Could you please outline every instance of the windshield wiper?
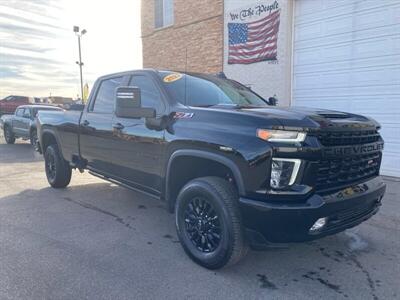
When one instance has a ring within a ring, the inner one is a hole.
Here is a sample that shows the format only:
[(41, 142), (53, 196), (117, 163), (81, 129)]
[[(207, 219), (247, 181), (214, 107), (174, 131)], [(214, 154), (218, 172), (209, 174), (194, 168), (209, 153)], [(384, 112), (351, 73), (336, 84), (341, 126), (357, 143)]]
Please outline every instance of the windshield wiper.
[(215, 107), (232, 108), (239, 108), (244, 107), (238, 104), (226, 104), (220, 103), (218, 104), (201, 105), (195, 105), (195, 107), (207, 107), (205, 108)]
[[(264, 106), (259, 106), (248, 104), (249, 105), (231, 104), (225, 104), (220, 103), (220, 104), (201, 105), (193, 105), (194, 107), (211, 108), (221, 108), (234, 109), (238, 109), (255, 108), (263, 108)], [(268, 107), (268, 105), (267, 105), (264, 107)]]

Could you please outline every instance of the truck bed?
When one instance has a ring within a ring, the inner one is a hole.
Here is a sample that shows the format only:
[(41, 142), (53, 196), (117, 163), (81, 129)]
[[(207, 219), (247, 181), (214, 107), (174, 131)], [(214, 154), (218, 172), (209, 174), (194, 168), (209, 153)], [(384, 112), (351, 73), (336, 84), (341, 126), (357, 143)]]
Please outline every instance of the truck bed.
[(38, 120), (38, 133), (40, 132), (45, 133), (46, 131), (51, 132), (58, 138), (58, 142), (61, 147), (63, 155), (65, 159), (70, 161), (73, 155), (79, 155), (79, 123), (82, 112), (73, 110), (69, 111), (63, 110), (65, 111), (40, 111), (37, 118)]

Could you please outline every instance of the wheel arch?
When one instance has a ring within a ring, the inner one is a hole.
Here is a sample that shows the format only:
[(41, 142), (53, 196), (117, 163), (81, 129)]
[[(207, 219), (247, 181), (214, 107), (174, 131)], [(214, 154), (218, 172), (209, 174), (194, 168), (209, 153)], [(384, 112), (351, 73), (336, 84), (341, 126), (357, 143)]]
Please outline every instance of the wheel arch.
[(12, 126), (12, 122), (11, 124), (10, 120), (5, 120), (3, 124), (3, 129), (5, 129), (7, 127), (11, 128), (11, 129), (13, 132), (12, 128), (13, 130)]
[(44, 155), (45, 152), (47, 147), (52, 144), (57, 144), (59, 150), (62, 157), (65, 159), (65, 158), (63, 155), (61, 145), (59, 140), (55, 131), (54, 131), (49, 128), (43, 128), (42, 131), (40, 138), (40, 146)]
[[(176, 151), (170, 156), (166, 170), (165, 189), (165, 198), (170, 212), (173, 212), (176, 198), (181, 188), (190, 180), (199, 177), (194, 175), (197, 172), (187, 172), (181, 176), (173, 176), (172, 172), (179, 168), (179, 164), (177, 165), (178, 161), (184, 158), (187, 160), (194, 160), (198, 163), (200, 163), (203, 170), (207, 169), (203, 162), (221, 168), (217, 171), (228, 171), (231, 175), (239, 194), (244, 196), (245, 192), (245, 185), (242, 176), (238, 167), (231, 159), (215, 153), (200, 150), (190, 149), (183, 149)], [(214, 175), (213, 170), (208, 173), (201, 175), (206, 176)]]

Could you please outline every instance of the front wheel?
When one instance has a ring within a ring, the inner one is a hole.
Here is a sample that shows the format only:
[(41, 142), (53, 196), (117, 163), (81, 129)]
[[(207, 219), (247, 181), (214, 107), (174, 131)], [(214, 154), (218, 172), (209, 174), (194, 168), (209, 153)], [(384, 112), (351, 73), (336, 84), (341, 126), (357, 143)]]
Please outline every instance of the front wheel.
[(4, 137), (7, 144), (14, 144), (15, 142), (15, 138), (14, 134), (9, 126), (5, 126), (4, 129)]
[(37, 132), (34, 128), (31, 132), (30, 137), (30, 143), (34, 148), (36, 151), (38, 141)]
[(215, 177), (204, 177), (190, 181), (181, 191), (178, 196), (175, 209), (177, 233), (181, 243), (185, 251), (193, 261), (206, 268), (211, 269), (218, 269), (228, 265), (236, 264), (247, 252), (248, 248), (244, 237), (242, 221), (238, 205), (238, 195), (233, 185), (221, 178)]
[(50, 185), (55, 188), (63, 188), (67, 186), (70, 182), (71, 178), (71, 168), (68, 163), (68, 162), (63, 159), (57, 145), (54, 144), (47, 147), (45, 153), (45, 168), (47, 179)]

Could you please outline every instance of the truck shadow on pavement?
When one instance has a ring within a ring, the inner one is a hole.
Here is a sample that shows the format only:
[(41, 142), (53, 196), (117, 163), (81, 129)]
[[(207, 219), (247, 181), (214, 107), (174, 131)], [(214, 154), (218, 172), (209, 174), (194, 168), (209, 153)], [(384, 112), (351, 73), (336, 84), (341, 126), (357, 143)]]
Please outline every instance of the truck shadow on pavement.
[[(284, 248), (273, 248), (263, 252), (250, 251), (247, 257), (235, 266), (218, 271), (208, 271), (194, 264), (184, 253), (176, 236), (174, 221), (174, 216), (167, 212), (163, 203), (109, 183), (90, 183), (81, 185), (74, 184), (65, 189), (44, 188), (39, 190), (25, 190), (18, 194), (0, 198), (0, 231), (9, 230), (17, 239), (40, 240), (40, 251), (44, 253), (54, 247), (53, 243), (57, 243), (61, 248), (80, 256), (89, 261), (94, 265), (100, 264), (109, 271), (117, 273), (128, 281), (138, 275), (134, 271), (139, 267), (145, 266), (144, 271), (149, 276), (172, 276), (184, 280), (188, 272), (200, 279), (211, 275), (216, 277), (210, 287), (228, 281), (231, 286), (240, 285), (244, 281), (252, 288), (256, 288), (274, 293), (293, 291), (293, 297), (300, 285), (310, 290), (303, 293), (314, 297), (318, 295), (345, 298), (355, 296), (353, 287), (343, 274), (352, 274), (352, 282), (356, 281), (366, 287), (371, 298), (378, 299), (377, 292), (381, 284), (361, 262), (360, 257), (375, 249), (356, 229), (316, 241), (290, 245)], [(35, 245), (29, 245), (24, 249), (17, 249), (28, 258), (34, 259), (34, 253), (39, 249), (31, 249)]]
[(4, 144), (0, 143), (0, 163), (4, 164), (7, 163), (19, 163), (34, 162), (43, 160), (42, 155), (35, 151), (33, 147), (29, 142), (23, 141), (17, 141), (16, 144)]

